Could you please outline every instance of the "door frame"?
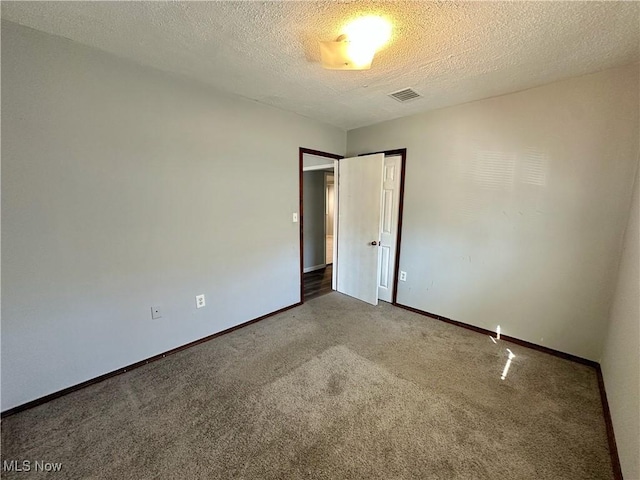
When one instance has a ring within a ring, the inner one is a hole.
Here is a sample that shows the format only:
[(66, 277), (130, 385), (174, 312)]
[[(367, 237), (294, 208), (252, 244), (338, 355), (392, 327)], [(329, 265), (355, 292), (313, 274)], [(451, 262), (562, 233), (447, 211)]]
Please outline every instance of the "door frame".
[[(332, 212), (334, 221), (331, 223), (332, 243), (335, 239), (336, 227), (336, 220), (335, 213), (337, 201), (336, 200), (335, 181), (336, 177), (335, 166), (333, 171), (324, 173), (325, 206), (325, 221), (324, 226), (325, 248), (325, 261), (326, 265), (333, 264), (333, 252), (332, 255), (331, 262), (327, 262), (327, 255), (326, 240), (329, 222), (328, 223), (330, 197), (329, 192), (329, 185), (333, 185), (333, 210)], [(330, 175), (332, 178), (332, 183), (327, 182)], [(332, 253), (335, 249), (333, 245), (332, 245)]]
[(358, 156), (364, 156), (378, 153), (382, 153), (386, 156), (401, 156), (401, 170), (399, 196), (398, 217), (398, 225), (396, 239), (396, 249), (394, 271), (394, 280), (392, 294), (392, 305), (398, 305), (397, 300), (397, 296), (399, 277), (399, 269), (401, 249), (401, 245), (403, 218), (405, 183), (407, 149), (405, 148), (398, 149), (372, 152), (358, 154)]
[(299, 223), (300, 259), (300, 303), (304, 303), (304, 241), (303, 230), (304, 222), (303, 199), (303, 167), (303, 158), (305, 154), (308, 154), (340, 161), (344, 156), (301, 147), (299, 147), (299, 212), (298, 219)]
[[(356, 156), (364, 156), (378, 153), (382, 153), (386, 156), (399, 155), (401, 158), (401, 169), (398, 214), (398, 225), (396, 239), (396, 252), (394, 270), (394, 280), (391, 305), (398, 305), (397, 296), (399, 277), (399, 272), (403, 219), (406, 167), (407, 147), (398, 149), (370, 152), (359, 154)], [(304, 220), (303, 209), (303, 158), (304, 154), (309, 154), (329, 158), (338, 161), (346, 157), (341, 155), (300, 147), (299, 150), (299, 228), (300, 250), (300, 303), (304, 303), (304, 248), (303, 225)], [(339, 205), (335, 204), (334, 218), (337, 218), (337, 209)], [(334, 261), (334, 273), (337, 266)], [(338, 252), (334, 252), (334, 259), (336, 254)], [(337, 192), (337, 182), (335, 187)], [(334, 231), (334, 235), (339, 234)]]

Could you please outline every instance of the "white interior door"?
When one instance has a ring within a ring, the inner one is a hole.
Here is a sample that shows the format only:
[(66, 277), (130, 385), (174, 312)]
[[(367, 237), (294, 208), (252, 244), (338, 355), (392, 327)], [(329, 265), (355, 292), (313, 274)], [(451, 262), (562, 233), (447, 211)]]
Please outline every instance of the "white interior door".
[(378, 299), (388, 302), (392, 302), (393, 288), (395, 277), (395, 265), (399, 207), (400, 176), (401, 166), (401, 156), (389, 156), (384, 159), (382, 198), (382, 213), (379, 251), (380, 259), (380, 268), (378, 288)]
[(337, 291), (374, 305), (378, 303), (379, 252), (377, 246), (381, 229), (381, 200), (384, 159), (384, 154), (374, 154), (365, 156), (341, 159), (339, 163), (338, 191), (339, 205), (338, 209), (337, 256)]

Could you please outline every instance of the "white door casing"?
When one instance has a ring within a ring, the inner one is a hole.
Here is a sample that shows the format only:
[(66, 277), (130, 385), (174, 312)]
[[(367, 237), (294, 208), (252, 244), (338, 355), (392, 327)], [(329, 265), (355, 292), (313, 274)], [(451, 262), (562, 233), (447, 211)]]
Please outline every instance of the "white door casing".
[(338, 207), (337, 252), (337, 291), (374, 305), (378, 304), (379, 264), (380, 257), (378, 244), (380, 240), (383, 168), (385, 156), (383, 153), (342, 159), (339, 163), (339, 175), (336, 179), (339, 203)]
[(332, 280), (332, 289), (336, 291), (338, 290), (337, 285), (338, 249), (338, 236), (339, 224), (338, 220), (339, 208), (339, 191), (338, 187), (339, 183), (339, 161), (334, 159), (334, 212), (333, 219), (334, 223), (333, 228), (333, 257)]
[(335, 198), (334, 173), (333, 171), (325, 173), (325, 242), (326, 246), (325, 251), (325, 260), (327, 264), (333, 264), (333, 249)]
[(380, 242), (379, 249), (380, 260), (379, 261), (380, 269), (378, 277), (378, 299), (391, 303), (393, 294), (393, 287), (395, 279), (395, 266), (399, 208), (400, 179), (402, 162), (400, 155), (385, 157), (384, 163), (382, 193)]

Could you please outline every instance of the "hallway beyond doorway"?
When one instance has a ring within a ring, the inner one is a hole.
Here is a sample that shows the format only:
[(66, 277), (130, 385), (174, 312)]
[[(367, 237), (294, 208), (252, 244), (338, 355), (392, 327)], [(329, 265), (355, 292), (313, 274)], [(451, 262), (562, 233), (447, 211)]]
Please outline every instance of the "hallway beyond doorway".
[(327, 267), (304, 274), (304, 301), (306, 301), (332, 292), (332, 265), (328, 265)]

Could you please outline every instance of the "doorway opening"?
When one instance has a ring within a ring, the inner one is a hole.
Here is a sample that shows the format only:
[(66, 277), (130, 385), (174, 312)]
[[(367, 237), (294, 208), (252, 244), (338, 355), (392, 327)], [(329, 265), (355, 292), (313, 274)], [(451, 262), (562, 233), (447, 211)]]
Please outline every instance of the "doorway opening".
[(335, 232), (336, 217), (335, 212), (336, 199), (335, 182), (336, 163), (342, 156), (308, 149), (300, 148), (300, 203), (299, 207), (300, 235), (300, 266), (301, 302), (332, 292), (334, 253), (336, 252), (335, 243), (337, 236)]
[[(299, 159), (300, 187), (300, 294), (301, 302), (335, 290), (376, 305), (379, 299), (397, 305), (398, 281), (406, 159), (406, 149), (391, 150), (344, 159), (338, 155), (300, 148)], [(340, 197), (345, 201), (340, 211)], [(341, 183), (342, 169), (346, 176)], [(363, 223), (365, 217), (370, 219)]]

